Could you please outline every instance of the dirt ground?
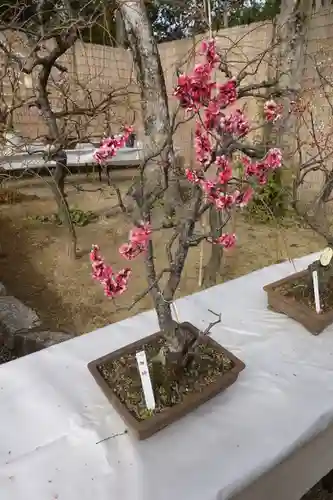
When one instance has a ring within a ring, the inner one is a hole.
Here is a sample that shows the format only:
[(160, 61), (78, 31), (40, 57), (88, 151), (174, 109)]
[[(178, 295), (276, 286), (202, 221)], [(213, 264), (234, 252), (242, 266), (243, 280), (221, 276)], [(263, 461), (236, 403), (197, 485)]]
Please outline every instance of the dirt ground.
[[(78, 335), (119, 320), (151, 307), (150, 298), (146, 297), (129, 312), (125, 307), (131, 303), (134, 296), (146, 287), (144, 268), (140, 257), (131, 264), (133, 273), (128, 292), (119, 299), (116, 306), (103, 295), (102, 288), (91, 279), (91, 271), (88, 254), (92, 244), (99, 244), (108, 263), (118, 269), (126, 264), (118, 252), (118, 246), (126, 241), (131, 224), (129, 219), (119, 212), (109, 217), (101, 215), (98, 220), (84, 227), (77, 227), (78, 243), (82, 256), (75, 261), (68, 259), (65, 228), (51, 223), (43, 223), (35, 217), (55, 213), (55, 206), (46, 178), (26, 178), (6, 181), (6, 188), (12, 189), (26, 197), (22, 202), (0, 204), (0, 241), (3, 253), (0, 257), (0, 279), (11, 293), (36, 310), (47, 326), (74, 333)], [(238, 239), (237, 248), (226, 253), (220, 282), (240, 276), (262, 267), (287, 259), (295, 258), (323, 248), (324, 243), (316, 234), (300, 225), (295, 219), (289, 218), (282, 223), (262, 224), (239, 215), (236, 227)], [(70, 206), (102, 215), (117, 204), (116, 195), (106, 186), (100, 184), (93, 174), (71, 176), (67, 182), (67, 193)], [(178, 294), (179, 297), (199, 290), (198, 283), (200, 248), (191, 251)], [(133, 180), (134, 171), (127, 170), (114, 172), (114, 180), (124, 192)], [(165, 248), (168, 232), (156, 233), (156, 258), (165, 263)], [(326, 500), (331, 499), (316, 486), (305, 498), (309, 500)], [(204, 262), (209, 255), (209, 246), (204, 248)]]
[[(20, 203), (0, 204), (1, 229), (1, 241), (4, 255), (0, 260), (0, 277), (10, 292), (35, 309), (49, 326), (80, 334), (85, 333), (151, 307), (150, 297), (146, 297), (129, 312), (126, 307), (146, 286), (143, 263), (140, 257), (131, 263), (133, 274), (128, 291), (117, 300), (117, 306), (103, 295), (102, 288), (92, 280), (88, 254), (92, 244), (98, 244), (108, 263), (118, 269), (127, 264), (118, 252), (119, 245), (126, 242), (131, 223), (127, 217), (118, 212), (108, 218), (104, 216), (84, 227), (77, 227), (78, 243), (82, 256), (75, 261), (68, 259), (65, 228), (51, 223), (43, 223), (35, 217), (55, 213), (55, 206), (46, 178), (26, 178), (12, 180), (6, 183), (6, 188), (13, 188), (28, 198)], [(324, 243), (311, 231), (302, 227), (294, 220), (286, 220), (282, 225), (275, 222), (264, 225), (251, 220), (246, 220), (241, 215), (237, 221), (238, 244), (236, 249), (226, 253), (221, 282), (244, 274), (279, 261), (304, 255), (322, 248)], [(102, 214), (117, 204), (117, 199), (111, 188), (100, 184), (94, 174), (69, 176), (67, 186), (68, 200), (71, 207)], [(200, 249), (196, 248), (191, 251), (178, 294), (180, 296), (193, 293), (199, 289), (198, 284)], [(165, 248), (168, 231), (156, 233), (156, 257), (161, 266), (166, 263)], [(114, 172), (114, 179), (124, 192), (131, 183), (134, 173), (131, 169)], [(204, 261), (208, 259), (210, 249), (208, 244), (204, 249)]]

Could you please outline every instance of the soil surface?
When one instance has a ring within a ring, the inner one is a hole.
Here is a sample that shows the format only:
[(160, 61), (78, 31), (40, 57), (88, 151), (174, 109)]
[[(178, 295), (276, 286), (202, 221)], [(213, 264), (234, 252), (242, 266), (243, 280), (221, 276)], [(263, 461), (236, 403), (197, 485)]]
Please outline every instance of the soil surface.
[(141, 347), (146, 351), (147, 361), (153, 382), (156, 405), (154, 412), (147, 411), (136, 359), (136, 350), (117, 359), (105, 362), (98, 367), (101, 374), (108, 385), (136, 419), (140, 421), (149, 418), (152, 414), (161, 413), (166, 409), (185, 401), (190, 394), (202, 392), (207, 386), (217, 381), (224, 373), (233, 368), (234, 364), (225, 354), (210, 344), (209, 339), (207, 344), (199, 344), (196, 350), (196, 356), (191, 364), (181, 373), (170, 362), (164, 366), (160, 363), (153, 360), (165, 345), (164, 337), (160, 336)]
[[(303, 278), (298, 279), (285, 284), (276, 289), (283, 295), (294, 299), (297, 301), (302, 303), (311, 309), (315, 311), (315, 301), (311, 275), (309, 272), (309, 275)], [(329, 283), (328, 285), (320, 289), (320, 301), (321, 307), (323, 312), (327, 312), (332, 310), (333, 306), (333, 283)]]
[[(128, 290), (115, 303), (104, 296), (102, 287), (91, 279), (91, 267), (89, 261), (89, 253), (92, 244), (98, 244), (107, 262), (117, 270), (127, 264), (118, 252), (119, 246), (127, 241), (131, 220), (114, 208), (117, 204), (117, 198), (111, 187), (101, 184), (92, 174), (88, 177), (84, 175), (72, 175), (67, 179), (66, 190), (71, 208), (98, 215), (98, 219), (76, 228), (81, 258), (72, 261), (68, 255), (66, 229), (56, 223), (42, 222), (44, 215), (48, 221), (56, 209), (46, 178), (17, 179), (6, 182), (6, 189), (16, 190), (21, 194), (4, 199), (20, 199), (18, 203), (0, 204), (0, 278), (9, 292), (37, 311), (46, 327), (81, 334), (120, 320), (152, 307), (151, 299), (148, 295), (129, 310), (135, 296), (146, 289), (145, 269), (141, 257), (130, 262), (132, 274)], [(294, 219), (287, 218), (281, 222), (273, 220), (267, 225), (244, 217), (240, 213), (234, 225), (237, 236), (237, 246), (225, 253), (223, 264), (218, 276), (218, 283), (246, 274), (259, 268), (316, 251), (325, 247), (325, 242)], [(201, 246), (190, 250), (177, 297), (194, 293), (201, 289), (198, 283)], [(165, 247), (170, 235), (169, 230), (153, 233), (156, 246), (156, 259), (162, 268), (167, 266)], [(122, 170), (113, 172), (114, 181), (124, 193), (133, 181), (134, 170)], [(208, 263), (211, 246), (207, 244), (203, 249), (203, 264)], [(182, 322), (189, 319), (181, 317)]]
[(321, 485), (319, 484), (318, 484), (312, 488), (307, 494), (303, 496), (301, 500), (333, 500), (333, 493), (329, 493), (322, 489)]

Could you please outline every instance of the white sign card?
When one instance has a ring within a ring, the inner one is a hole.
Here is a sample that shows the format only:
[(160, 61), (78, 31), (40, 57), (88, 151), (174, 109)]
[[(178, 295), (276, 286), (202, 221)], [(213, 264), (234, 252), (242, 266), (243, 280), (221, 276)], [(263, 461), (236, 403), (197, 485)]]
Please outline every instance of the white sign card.
[(320, 260), (321, 265), (325, 267), (329, 265), (331, 261), (333, 256), (333, 252), (332, 248), (328, 247), (326, 247), (321, 255)]
[(312, 275), (313, 281), (314, 294), (316, 311), (318, 315), (321, 311), (320, 301), (319, 288), (318, 277), (318, 273), (317, 271), (313, 271)]
[(139, 372), (141, 380), (142, 387), (144, 395), (146, 406), (148, 410), (154, 410), (156, 406), (154, 394), (150, 375), (147, 360), (145, 351), (141, 351), (136, 353), (136, 358)]

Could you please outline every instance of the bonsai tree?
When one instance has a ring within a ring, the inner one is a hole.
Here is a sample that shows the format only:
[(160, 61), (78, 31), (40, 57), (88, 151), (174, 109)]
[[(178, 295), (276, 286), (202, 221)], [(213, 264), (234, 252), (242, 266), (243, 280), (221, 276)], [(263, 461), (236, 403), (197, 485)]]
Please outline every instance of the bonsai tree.
[[(239, 108), (227, 115), (225, 111), (229, 105), (235, 103), (241, 90), (237, 86), (237, 79), (231, 78), (221, 86), (212, 81), (212, 72), (220, 64), (220, 58), (216, 51), (215, 41), (203, 42), (202, 53), (205, 59), (190, 75), (180, 74), (174, 94), (181, 104), (196, 120), (195, 143), (197, 165), (179, 172), (179, 181), (186, 179), (191, 187), (191, 196), (187, 199), (166, 249), (169, 263), (169, 267), (158, 272), (154, 257), (154, 248), (151, 236), (153, 231), (162, 228), (154, 226), (153, 216), (153, 208), (163, 197), (166, 186), (157, 189), (154, 197), (145, 197), (145, 186), (144, 165), (140, 167), (141, 195), (135, 194), (141, 220), (134, 220), (134, 227), (129, 236), (129, 241), (120, 247), (119, 251), (128, 261), (142, 254), (146, 265), (148, 288), (141, 296), (151, 292), (161, 329), (167, 339), (169, 353), (175, 353), (180, 360), (189, 354), (188, 340), (181, 337), (172, 317), (171, 306), (190, 248), (205, 240), (214, 245), (220, 245), (225, 248), (230, 248), (236, 243), (236, 234), (226, 232), (217, 237), (209, 232), (205, 233), (198, 230), (197, 224), (211, 206), (215, 206), (223, 215), (221, 229), (227, 226), (233, 210), (246, 206), (253, 196), (256, 186), (264, 184), (267, 180), (269, 173), (281, 166), (282, 158), (280, 150), (270, 149), (261, 161), (252, 161), (247, 150), (245, 139), (250, 130), (250, 123)], [(115, 297), (126, 291), (131, 269), (126, 268), (117, 273), (105, 264), (99, 253), (98, 247), (94, 246), (91, 253), (94, 277), (104, 285), (106, 296)], [(104, 140), (95, 158), (100, 161), (114, 155), (125, 139), (118, 140), (113, 138)], [(264, 114), (268, 120), (278, 119), (280, 109), (271, 99), (264, 105)], [(234, 173), (232, 161), (236, 154), (240, 166)], [(164, 288), (160, 284), (161, 279), (167, 273), (168, 278)], [(213, 178), (210, 173), (213, 169), (215, 174)]]
[[(228, 113), (228, 107), (235, 104), (244, 92), (240, 86), (240, 82), (231, 76), (222, 84), (217, 84), (213, 79), (213, 74), (221, 62), (214, 40), (203, 42), (201, 49), (203, 60), (190, 74), (178, 74), (178, 84), (174, 91), (174, 97), (195, 122), (195, 146), (196, 164), (187, 168), (177, 169), (177, 177), (180, 184), (187, 187), (188, 191), (181, 190), (184, 204), (177, 211), (177, 219), (166, 247), (169, 267), (161, 269), (154, 257), (155, 251), (152, 236), (154, 231), (161, 230), (155, 208), (161, 202), (168, 186), (169, 168), (164, 169), (164, 174), (152, 193), (146, 186), (151, 181), (145, 173), (146, 160), (139, 168), (139, 186), (134, 195), (138, 210), (133, 219), (133, 226), (128, 239), (118, 250), (127, 261), (142, 257), (145, 266), (148, 286), (134, 303), (147, 294), (151, 294), (161, 330), (166, 340), (165, 346), (156, 358), (163, 363), (175, 362), (178, 367), (185, 368), (192, 358), (199, 340), (188, 335), (172, 318), (172, 305), (190, 249), (205, 240), (212, 245), (219, 245), (226, 249), (232, 248), (236, 242), (236, 235), (226, 229), (233, 211), (244, 208), (251, 199), (257, 187), (266, 183), (271, 172), (281, 167), (282, 155), (280, 150), (272, 148), (260, 161), (251, 159), (253, 151), (247, 144), (246, 139), (251, 129), (249, 121), (240, 108)], [(98, 246), (94, 245), (90, 255), (93, 271), (93, 278), (102, 284), (106, 295), (113, 299), (125, 292), (129, 284), (131, 273), (130, 267), (116, 271), (104, 262)], [(204, 215), (213, 205), (221, 215), (221, 235), (203, 230), (199, 223)], [(126, 139), (126, 134), (120, 140), (114, 138), (104, 139), (95, 159), (101, 163), (107, 158), (113, 156)], [(264, 104), (264, 115), (267, 121), (277, 120), (281, 110), (272, 99)], [(237, 170), (232, 164), (237, 158)], [(208, 333), (214, 321), (204, 333)]]

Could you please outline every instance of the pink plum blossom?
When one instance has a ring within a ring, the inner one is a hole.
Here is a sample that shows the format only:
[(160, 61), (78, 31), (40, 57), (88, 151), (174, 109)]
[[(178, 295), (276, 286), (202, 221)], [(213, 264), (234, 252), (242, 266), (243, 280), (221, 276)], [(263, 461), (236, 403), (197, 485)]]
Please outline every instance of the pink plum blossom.
[[(236, 139), (240, 142), (250, 131), (250, 122), (241, 110), (237, 109), (227, 114), (223, 111), (238, 99), (237, 81), (234, 77), (219, 85), (213, 79), (213, 73), (222, 60), (217, 52), (215, 40), (203, 41), (200, 53), (204, 58), (202, 63), (196, 65), (191, 73), (178, 75), (177, 84), (174, 91), (174, 95), (182, 108), (196, 116), (194, 149), (198, 168), (187, 168), (184, 173), (188, 181), (202, 189), (204, 201), (213, 205), (219, 210), (228, 212), (234, 207), (243, 208), (250, 202), (255, 192), (255, 186), (266, 184), (269, 174), (282, 166), (282, 155), (279, 149), (272, 147), (261, 160), (253, 160), (244, 154), (239, 158), (242, 168), (241, 179), (236, 180), (233, 173), (232, 156), (218, 155), (217, 145)], [(103, 285), (105, 294), (110, 297), (118, 296), (126, 290), (131, 271), (128, 267), (116, 273), (111, 267), (106, 265), (100, 255), (98, 246), (94, 245), (90, 254), (90, 258), (93, 271), (92, 276)], [(150, 223), (141, 222), (130, 230), (128, 242), (120, 246), (119, 251), (126, 260), (131, 260), (146, 252), (151, 238), (152, 230)], [(101, 164), (116, 155), (119, 148), (123, 147), (132, 129), (125, 126), (123, 136), (117, 139), (112, 137), (103, 140), (94, 155), (95, 160)], [(264, 104), (264, 116), (267, 121), (274, 122), (280, 118), (283, 108), (271, 99)], [(236, 235), (232, 233), (223, 233), (220, 237), (208, 240), (215, 244), (219, 244), (228, 250), (236, 244)], [(213, 169), (213, 178), (206, 178), (206, 171), (211, 165)]]

